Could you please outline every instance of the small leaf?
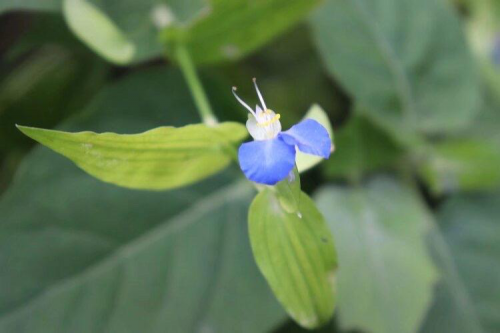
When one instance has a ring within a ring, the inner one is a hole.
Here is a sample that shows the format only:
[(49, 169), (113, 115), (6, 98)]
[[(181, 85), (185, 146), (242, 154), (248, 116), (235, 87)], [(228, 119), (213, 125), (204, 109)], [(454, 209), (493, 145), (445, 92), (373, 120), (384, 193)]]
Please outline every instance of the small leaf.
[[(334, 151), (335, 149), (333, 138), (334, 140), (333, 130), (329, 120), (328, 116), (324, 110), (319, 105), (315, 104), (310, 107), (303, 119), (312, 119), (317, 121), (326, 128), (329, 134), (332, 141), (332, 147)], [(309, 154), (307, 154), (297, 151), (297, 155), (296, 160), (297, 167), (300, 173), (304, 172), (318, 164), (324, 159), (320, 157)]]
[(140, 189), (160, 190), (173, 188), (193, 183), (209, 176), (225, 168), (231, 162), (231, 145), (242, 141), (247, 135), (246, 127), (238, 123), (227, 122), (214, 127), (209, 127), (202, 124), (190, 125), (178, 128), (170, 127), (160, 127), (140, 134), (124, 135), (109, 133), (98, 134), (93, 132), (70, 133), (66, 132), (18, 126), (23, 133), (70, 159), (81, 168), (93, 176), (101, 180), (125, 187)]
[(317, 196), (318, 206), (325, 215), (332, 231), (336, 235), (339, 258), (341, 263), (338, 276), (338, 287), (339, 293), (338, 310), (340, 326), (345, 330), (357, 329), (372, 333), (414, 333), (419, 327), (432, 301), (434, 283), (437, 279), (436, 271), (426, 247), (426, 234), (431, 217), (417, 197), (411, 190), (389, 179), (381, 178), (372, 181), (362, 188), (324, 187)]
[(127, 64), (133, 59), (135, 51), (135, 46), (109, 17), (96, 6), (87, 0), (64, 0), (63, 5), (63, 12), (66, 20), (71, 30), (92, 49), (97, 53), (109, 61), (119, 64)]
[(301, 193), (300, 204), (300, 211), (296, 213), (288, 213), (283, 209), (274, 193), (268, 189), (264, 189), (256, 197), (252, 203), (249, 213), (249, 227), (251, 244), (256, 262), (276, 296), (291, 317), (304, 327), (309, 328), (315, 328), (327, 322), (331, 317), (334, 311), (336, 295), (335, 282), (337, 263), (333, 240), (321, 214), (317, 209), (314, 203), (305, 193)]

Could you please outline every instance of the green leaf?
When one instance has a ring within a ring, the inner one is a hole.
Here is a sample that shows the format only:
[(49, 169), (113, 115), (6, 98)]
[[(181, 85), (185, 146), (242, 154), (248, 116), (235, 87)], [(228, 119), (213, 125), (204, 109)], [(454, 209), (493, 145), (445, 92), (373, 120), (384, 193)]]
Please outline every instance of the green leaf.
[(58, 11), (60, 7), (62, 0), (2, 0), (0, 3), (0, 14), (7, 11), (18, 10), (29, 10), (50, 11)]
[(327, 322), (333, 314), (336, 296), (335, 280), (336, 276), (337, 261), (332, 237), (321, 214), (317, 209), (313, 201), (303, 192), (300, 199), (300, 211), (296, 213), (288, 213), (283, 209), (274, 193), (270, 189), (265, 189), (258, 194), (251, 205), (249, 213), (249, 227), (251, 244), (256, 262), (278, 299), (291, 317), (304, 327), (309, 328), (315, 328)]
[[(334, 140), (334, 136), (332, 127), (329, 120), (328, 116), (324, 110), (319, 105), (315, 104), (310, 107), (303, 119), (309, 118), (317, 121), (326, 128), (329, 134), (332, 141), (332, 147), (335, 151)], [(297, 150), (296, 162), (299, 172), (304, 172), (318, 164), (325, 159), (320, 157), (303, 153)]]
[(173, 188), (190, 184), (212, 175), (228, 166), (231, 161), (231, 144), (241, 142), (247, 135), (246, 127), (238, 123), (226, 122), (213, 127), (209, 127), (203, 124), (190, 125), (178, 128), (172, 127), (161, 127), (139, 134), (123, 135), (112, 133), (105, 133), (99, 134), (92, 132), (71, 133), (59, 131), (17, 126), (21, 131), (28, 136), (68, 158), (91, 175), (101, 180), (125, 187), (140, 189), (161, 190)]
[(392, 180), (381, 178), (372, 181), (362, 188), (348, 188), (329, 186), (322, 189), (316, 197), (320, 209), (326, 217), (327, 222), (336, 238), (340, 264), (338, 275), (339, 305), (339, 319), (341, 327), (347, 329), (360, 329), (367, 332), (380, 333), (407, 333), (414, 332), (418, 329), (431, 302), (433, 286), (437, 277), (436, 272), (425, 246), (425, 238), (430, 218), (429, 214), (413, 192)]
[(115, 24), (110, 18), (97, 7), (87, 0), (63, 0), (63, 12), (66, 20), (71, 30), (93, 50), (104, 58), (112, 62), (119, 64), (126, 64), (131, 62), (136, 51), (135, 46)]
[(201, 16), (186, 27), (180, 26), (169, 28), (161, 35), (166, 44), (180, 42), (186, 45), (196, 63), (211, 63), (230, 60), (237, 60), (268, 42), (301, 20), (318, 4), (320, 0), (299, 1), (279, 0), (260, 0), (249, 2), (245, 0), (211, 0), (210, 5), (210, 10), (209, 14)]
[(497, 220), (500, 215), (500, 194), (496, 192), (480, 194), (454, 196), (447, 200), (439, 211), (440, 228), (435, 228), (431, 240), (443, 277), (437, 289), (437, 296), (434, 304), (428, 313), (426, 324), (422, 328), (421, 333), (492, 333), (500, 331), (500, 290), (497, 285), (500, 278), (500, 268), (497, 264), (500, 260), (500, 225)]
[(323, 169), (328, 177), (335, 178), (345, 178), (359, 181), (365, 173), (388, 167), (395, 162), (402, 156), (403, 152), (402, 148), (382, 129), (365, 117), (354, 115), (348, 121), (346, 125), (338, 131), (336, 138), (337, 150), (324, 165)]
[[(84, 333), (100, 331), (110, 333), (190, 332), (197, 331), (232, 332), (236, 326), (243, 333), (266, 333), (286, 317), (260, 274), (253, 260), (247, 232), (247, 212), (253, 193), (250, 187), (235, 180), (241, 178), (240, 172), (222, 174), (191, 187), (165, 192), (132, 191), (101, 182), (87, 175), (66, 159), (39, 146), (23, 162), (11, 187), (0, 199), (0, 266), (10, 268), (0, 270), (0, 332), (19, 333)], [(103, 90), (87, 108), (85, 114), (64, 125), (64, 129), (70, 131), (111, 129), (117, 131), (138, 132), (165, 123), (179, 126), (196, 118), (196, 112), (189, 93), (183, 85), (179, 85), (180, 73), (153, 67), (148, 70), (137, 71)], [(183, 110), (177, 114), (171, 110)]]
[(461, 137), (463, 138), (451, 139), (433, 145), (427, 157), (419, 167), (419, 171), (422, 177), (427, 181), (434, 193), (442, 193), (460, 190), (496, 189), (500, 184), (500, 146), (498, 140), (485, 139), (469, 137)]
[(478, 111), (480, 98), (479, 81), (474, 62), (465, 42), (458, 17), (444, 0), (402, 0), (398, 1), (386, 0), (375, 1), (361, 0), (331, 0), (318, 11), (311, 22), (316, 42), (328, 70), (367, 113), (390, 130), (404, 143), (411, 144), (420, 133), (435, 133), (452, 132), (467, 126)]

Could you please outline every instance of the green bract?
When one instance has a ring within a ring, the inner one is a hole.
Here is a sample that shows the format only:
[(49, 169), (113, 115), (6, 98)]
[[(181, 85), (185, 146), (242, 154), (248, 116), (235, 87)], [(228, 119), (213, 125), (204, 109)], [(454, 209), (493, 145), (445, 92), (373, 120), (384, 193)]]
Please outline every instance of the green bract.
[(193, 183), (211, 175), (223, 169), (229, 164), (234, 153), (233, 145), (242, 141), (247, 135), (246, 129), (242, 124), (226, 122), (212, 128), (202, 124), (190, 125), (178, 128), (170, 127), (161, 127), (139, 134), (123, 135), (112, 133), (99, 134), (92, 132), (72, 133), (18, 126), (21, 131), (32, 138), (70, 159), (88, 173), (101, 180), (129, 188), (158, 190), (173, 188)]
[(301, 193), (300, 200), (300, 208), (298, 212), (289, 213), (282, 207), (279, 198), (269, 189), (265, 189), (259, 193), (250, 206), (249, 215), (249, 226), (251, 243), (255, 259), (261, 271), (266, 278), (271, 288), (290, 316), (301, 325), (307, 328), (317, 327), (327, 322), (331, 317), (335, 308), (336, 296), (336, 289), (335, 282), (336, 278), (337, 260), (332, 237), (321, 214), (317, 209), (314, 203), (305, 193)]

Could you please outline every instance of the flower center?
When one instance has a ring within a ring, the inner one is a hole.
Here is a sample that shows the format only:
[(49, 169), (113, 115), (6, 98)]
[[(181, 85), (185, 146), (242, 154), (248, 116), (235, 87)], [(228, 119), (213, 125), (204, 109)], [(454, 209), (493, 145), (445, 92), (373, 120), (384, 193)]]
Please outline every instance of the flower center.
[(258, 119), (257, 125), (261, 127), (266, 127), (274, 123), (280, 119), (280, 114), (275, 114), (270, 120), (269, 117), (273, 115), (273, 112), (271, 110), (267, 109), (265, 111), (260, 114), (259, 115), (257, 121)]

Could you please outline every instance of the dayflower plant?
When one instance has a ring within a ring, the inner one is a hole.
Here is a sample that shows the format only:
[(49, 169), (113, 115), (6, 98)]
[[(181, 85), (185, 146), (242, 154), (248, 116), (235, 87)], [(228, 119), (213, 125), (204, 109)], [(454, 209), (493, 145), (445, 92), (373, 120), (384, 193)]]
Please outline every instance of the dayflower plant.
[(237, 100), (250, 112), (246, 124), (247, 129), (255, 141), (242, 144), (239, 149), (238, 156), (241, 169), (248, 179), (257, 183), (269, 185), (274, 185), (288, 176), (294, 167), (297, 149), (305, 153), (322, 157), (328, 159), (331, 152), (331, 140), (327, 130), (319, 123), (312, 119), (306, 119), (293, 126), (288, 131), (281, 132), (280, 115), (267, 108), (261, 93), (254, 77), (253, 82), (261, 105), (257, 105), (254, 111), (236, 94), (237, 87), (233, 87), (232, 91)]
[[(189, 57), (189, 52), (179, 52), (179, 61), (203, 122), (178, 127), (162, 126), (138, 134), (98, 133), (87, 131), (74, 133), (29, 127), (17, 126), (23, 133), (70, 159), (81, 168), (98, 179), (126, 188), (153, 190), (167, 190), (192, 184), (221, 171), (233, 161), (237, 146), (240, 167), (247, 178), (256, 183), (275, 186), (258, 186), (258, 193), (253, 199), (248, 212), (248, 234), (255, 261), (277, 298), (291, 317), (304, 327), (309, 328), (319, 327), (330, 320), (335, 309), (336, 293), (335, 279), (337, 266), (337, 258), (331, 232), (314, 202), (300, 187), (300, 175), (295, 167), (297, 151), (326, 158), (330, 156), (332, 145), (329, 133), (320, 123), (312, 119), (303, 120), (286, 131), (281, 131), (280, 115), (268, 109), (254, 79), (254, 83), (260, 103), (254, 110), (236, 95), (234, 87), (233, 93), (237, 99), (250, 113), (245, 128), (244, 124), (233, 122), (218, 122), (212, 111)], [(247, 136), (247, 129), (255, 141), (240, 144)], [(249, 197), (242, 191), (239, 200)], [(238, 188), (244, 188), (242, 183), (238, 181)]]

